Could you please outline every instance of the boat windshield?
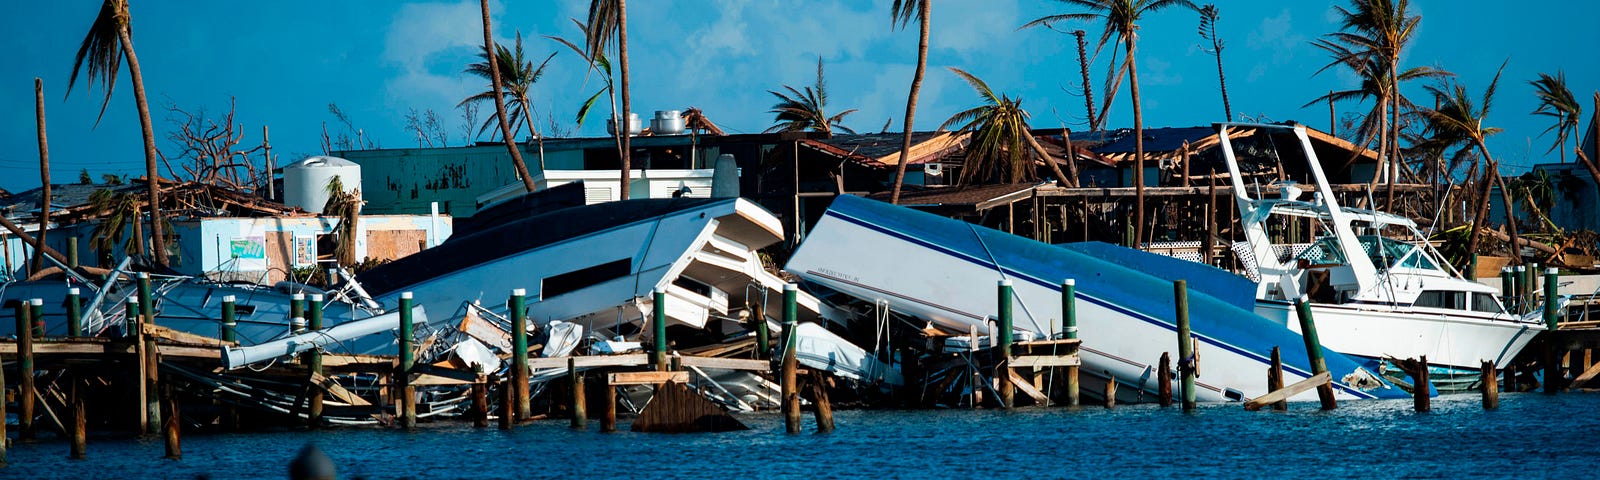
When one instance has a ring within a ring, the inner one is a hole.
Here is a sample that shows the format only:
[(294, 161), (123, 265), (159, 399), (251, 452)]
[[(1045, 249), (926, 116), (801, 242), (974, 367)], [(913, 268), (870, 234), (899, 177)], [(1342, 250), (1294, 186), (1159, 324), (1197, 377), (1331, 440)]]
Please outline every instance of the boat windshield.
[[(1439, 269), (1436, 264), (1425, 251), (1411, 244), (1375, 235), (1359, 236), (1359, 242), (1364, 253), (1375, 266), (1382, 269), (1401, 268), (1432, 270)], [(1334, 237), (1322, 237), (1306, 248), (1297, 258), (1310, 265), (1324, 266), (1345, 265), (1348, 260)]]
[(1361, 247), (1373, 264), (1382, 268), (1405, 268), (1431, 270), (1438, 270), (1437, 266), (1427, 255), (1425, 251), (1411, 244), (1384, 237), (1372, 235), (1359, 236)]

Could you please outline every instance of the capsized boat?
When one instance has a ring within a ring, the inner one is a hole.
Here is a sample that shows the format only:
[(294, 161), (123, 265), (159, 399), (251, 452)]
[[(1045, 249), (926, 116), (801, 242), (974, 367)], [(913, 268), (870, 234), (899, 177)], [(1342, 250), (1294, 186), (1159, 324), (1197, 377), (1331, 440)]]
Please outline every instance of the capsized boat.
[[(1217, 126), (1248, 246), (1247, 274), (1256, 282), (1256, 313), (1298, 332), (1300, 328), (1292, 309), (1295, 299), (1308, 297), (1322, 345), (1345, 354), (1372, 359), (1425, 357), (1435, 368), (1434, 379), (1449, 379), (1440, 372), (1466, 379), (1458, 388), (1473, 383), (1483, 360), (1505, 368), (1544, 326), (1535, 309), (1522, 316), (1506, 310), (1497, 298), (1495, 288), (1464, 279), (1432, 246), (1409, 218), (1339, 205), (1302, 125), (1221, 123)], [(1246, 184), (1230, 136), (1271, 135), (1279, 150), (1276, 157), (1286, 165), (1303, 167), (1313, 190), (1305, 192), (1300, 184), (1270, 185)], [(1285, 220), (1308, 222), (1321, 234), (1314, 242), (1298, 244), (1277, 242), (1268, 228)], [(1447, 382), (1435, 384), (1442, 390), (1452, 390)]]
[[(786, 270), (808, 281), (869, 302), (886, 302), (892, 311), (922, 319), (952, 333), (989, 332), (987, 320), (996, 313), (996, 282), (1006, 279), (1014, 282), (1014, 328), (1042, 337), (1054, 337), (1062, 319), (1060, 284), (1070, 278), (1076, 282), (1079, 336), (1084, 342), (1080, 353), (1084, 380), (1113, 378), (1128, 391), (1158, 392), (1156, 363), (1164, 352), (1177, 352), (1173, 283), (1101, 258), (920, 211), (846, 195), (837, 198), (787, 263)], [(1197, 290), (1189, 293), (1189, 316), (1201, 357), (1196, 397), (1202, 401), (1241, 401), (1268, 393), (1266, 378), (1271, 347), (1281, 347), (1286, 384), (1312, 376), (1301, 336), (1245, 309)], [(1349, 399), (1401, 397), (1406, 393), (1341, 354), (1323, 351), (1339, 397)], [(1136, 257), (1149, 254), (1128, 249), (1106, 250), (1100, 254)], [(1315, 393), (1303, 393), (1296, 400), (1315, 399)]]

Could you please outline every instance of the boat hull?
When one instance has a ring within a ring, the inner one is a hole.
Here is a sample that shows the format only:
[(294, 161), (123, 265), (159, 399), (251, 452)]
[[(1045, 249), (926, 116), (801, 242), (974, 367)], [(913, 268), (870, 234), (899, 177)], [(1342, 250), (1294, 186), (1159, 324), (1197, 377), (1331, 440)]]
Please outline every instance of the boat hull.
[[(1091, 376), (1114, 377), (1120, 384), (1149, 392), (1158, 391), (1156, 363), (1164, 352), (1178, 359), (1172, 283), (1072, 251), (950, 219), (854, 197), (841, 196), (818, 223), (785, 268), (805, 279), (863, 300), (887, 302), (890, 309), (935, 323), (948, 330), (988, 332), (987, 319), (997, 311), (996, 282), (1011, 279), (1016, 296), (1014, 327), (1046, 338), (1061, 329), (1061, 280), (1076, 278), (1078, 295), (1077, 312), (1083, 369)], [(1197, 398), (1201, 401), (1237, 401), (1267, 394), (1266, 375), (1271, 347), (1282, 347), (1287, 384), (1311, 377), (1300, 337), (1247, 311), (1202, 294), (1190, 294), (1189, 304), (1194, 336), (1201, 346)], [(1326, 352), (1339, 396), (1349, 399), (1399, 395), (1399, 389), (1385, 384), (1364, 390), (1341, 381), (1353, 375), (1375, 382), (1376, 377), (1341, 355)], [(1295, 401), (1315, 399), (1314, 391), (1295, 397)]]
[[(1371, 359), (1394, 358), (1402, 359), (1426, 356), (1430, 365), (1448, 366), (1470, 371), (1479, 370), (1482, 361), (1493, 361), (1497, 368), (1505, 368), (1537, 333), (1543, 330), (1543, 325), (1457, 315), (1401, 311), (1379, 307), (1367, 308), (1321, 304), (1313, 304), (1311, 309), (1319, 339), (1325, 347), (1342, 353)], [(1279, 301), (1259, 300), (1255, 310), (1257, 314), (1279, 323), (1298, 333), (1301, 328), (1292, 303)]]

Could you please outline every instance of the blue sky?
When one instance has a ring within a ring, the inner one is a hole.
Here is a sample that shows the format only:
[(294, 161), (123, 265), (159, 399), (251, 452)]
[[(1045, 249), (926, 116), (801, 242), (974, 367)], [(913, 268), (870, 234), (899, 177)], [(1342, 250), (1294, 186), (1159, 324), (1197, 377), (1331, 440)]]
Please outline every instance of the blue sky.
[[(327, 105), (335, 102), (365, 134), (387, 148), (418, 146), (403, 117), (412, 109), (436, 111), (448, 126), (451, 146), (463, 144), (457, 101), (486, 87), (459, 72), (473, 58), (482, 35), (477, 1), (403, 2), (355, 1), (189, 2), (133, 1), (134, 37), (155, 121), (159, 148), (173, 156), (179, 149), (168, 140), (167, 104), (221, 115), (233, 97), (245, 145), (259, 144), (261, 126), (270, 126), (273, 149), (284, 162), (319, 153), (322, 124), (337, 127)], [(729, 132), (756, 133), (772, 125), (770, 90), (810, 84), (818, 55), (826, 64), (831, 110), (859, 108), (845, 123), (860, 131), (877, 132), (890, 118), (898, 131), (915, 60), (916, 30), (891, 30), (887, 1), (653, 0), (629, 3), (629, 28), (634, 110), (648, 119), (650, 111), (696, 106)], [(1592, 92), (1600, 88), (1600, 64), (1573, 55), (1600, 45), (1600, 4), (1577, 1), (1536, 9), (1517, 2), (1415, 0), (1412, 8), (1423, 17), (1417, 41), (1404, 58), (1407, 65), (1433, 65), (1455, 72), (1472, 92), (1481, 92), (1502, 62), (1509, 60), (1488, 124), (1506, 129), (1489, 144), (1509, 174), (1556, 158), (1545, 135), (1548, 118), (1528, 114), (1537, 106), (1528, 82), (1539, 73), (1565, 69), (1569, 86), (1589, 111)], [(64, 100), (72, 58), (100, 2), (9, 2), (0, 16), (0, 47), (8, 58), (0, 76), (0, 188), (18, 192), (39, 185), (32, 78), (44, 79), (54, 183), (71, 183), (84, 168), (92, 174), (142, 174), (143, 157), (130, 83), (123, 72), (102, 123), (94, 125), (102, 93), (80, 82)], [(916, 119), (917, 129), (931, 129), (979, 100), (947, 67), (960, 67), (986, 80), (996, 90), (1022, 98), (1035, 126), (1085, 128), (1073, 37), (1043, 29), (1016, 30), (1037, 16), (1071, 11), (1058, 1), (946, 0), (935, 3), (929, 69)], [(1354, 77), (1334, 71), (1312, 76), (1329, 58), (1309, 42), (1336, 29), (1333, 6), (1344, 2), (1229, 0), (1219, 2), (1225, 66), (1235, 115), (1270, 121), (1296, 120), (1326, 129), (1326, 106), (1300, 107), (1326, 91), (1354, 87)], [(1146, 127), (1205, 125), (1223, 118), (1213, 58), (1201, 51), (1195, 13), (1168, 9), (1143, 23), (1138, 57)], [(553, 121), (578, 136), (604, 136), (602, 116), (575, 130), (572, 119), (580, 103), (600, 86), (579, 58), (544, 35), (576, 36), (569, 18), (582, 17), (588, 1), (492, 1), (497, 41), (507, 42), (520, 29), (530, 58), (559, 52), (534, 90), (541, 126)], [(1126, 85), (1111, 114), (1110, 127), (1132, 127)], [(1340, 114), (1369, 110), (1370, 105), (1343, 104)], [(1425, 100), (1421, 85), (1408, 85), (1407, 94)], [(1105, 55), (1093, 75), (1099, 93)]]

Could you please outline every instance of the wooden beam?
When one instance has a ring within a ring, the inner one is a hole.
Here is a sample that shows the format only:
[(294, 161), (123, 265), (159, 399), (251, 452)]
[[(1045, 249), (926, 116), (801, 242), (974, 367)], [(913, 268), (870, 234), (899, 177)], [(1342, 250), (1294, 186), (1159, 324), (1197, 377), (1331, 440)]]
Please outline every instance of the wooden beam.
[(735, 370), (759, 371), (761, 372), (770, 371), (771, 367), (770, 361), (766, 360), (705, 357), (681, 356), (681, 365), (687, 367), (692, 366), (704, 368)]
[(312, 372), (310, 375), (311, 382), (321, 388), (327, 393), (342, 402), (355, 406), (371, 406), (370, 402), (344, 389), (337, 381)]
[(649, 371), (647, 372), (620, 372), (610, 373), (608, 377), (610, 385), (653, 385), (669, 382), (685, 383), (689, 381), (688, 371), (665, 372)]
[(1578, 389), (1584, 387), (1585, 384), (1600, 374), (1600, 363), (1596, 363), (1574, 380), (1568, 387), (1570, 389)]
[(1010, 361), (1010, 366), (1014, 368), (1037, 367), (1064, 367), (1081, 366), (1081, 362), (1079, 356), (1075, 353), (1061, 355), (1031, 355), (1015, 357)]
[(1246, 410), (1255, 411), (1265, 406), (1285, 400), (1293, 396), (1331, 382), (1331, 374), (1324, 372), (1284, 388), (1253, 399), (1245, 403)]
[(1010, 377), (1015, 388), (1021, 391), (1033, 399), (1036, 405), (1043, 406), (1048, 406), (1050, 403), (1048, 396), (1033, 386), (1032, 382), (1023, 378), (1012, 369), (1007, 369)]
[[(574, 357), (577, 367), (631, 366), (644, 365), (648, 363), (648, 354), (639, 353), (635, 354), (593, 356), (580, 356)], [(538, 358), (530, 358), (528, 361), (530, 368), (558, 368), (563, 369), (567, 368), (567, 357), (542, 357)]]

